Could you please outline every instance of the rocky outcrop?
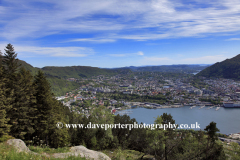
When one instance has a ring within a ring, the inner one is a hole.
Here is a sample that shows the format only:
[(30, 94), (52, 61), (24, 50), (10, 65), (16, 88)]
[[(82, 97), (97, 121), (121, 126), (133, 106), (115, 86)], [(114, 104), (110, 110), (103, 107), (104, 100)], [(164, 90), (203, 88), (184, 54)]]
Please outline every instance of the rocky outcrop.
[(7, 142), (7, 144), (14, 146), (14, 147), (17, 151), (18, 152), (31, 152), (29, 149), (21, 139), (9, 139)]
[[(76, 147), (71, 147), (70, 152), (64, 153), (55, 153), (51, 155), (51, 157), (58, 158), (65, 158), (69, 156), (79, 156), (84, 157), (88, 159), (101, 160), (111, 160), (108, 156), (103, 153), (96, 151), (90, 150), (83, 146), (74, 146)], [(16, 148), (17, 152), (25, 152), (33, 154), (36, 154), (44, 156), (50, 157), (50, 156), (44, 153), (43, 154), (39, 154), (31, 151), (29, 149), (21, 139), (11, 139), (7, 141), (8, 144), (14, 146), (12, 147)]]
[(111, 160), (108, 156), (100, 152), (94, 151), (95, 150), (90, 150), (83, 146), (75, 146), (70, 149), (70, 152), (66, 153), (56, 153), (52, 155), (53, 157), (58, 158), (65, 158), (67, 156), (79, 156), (91, 159), (98, 160)]

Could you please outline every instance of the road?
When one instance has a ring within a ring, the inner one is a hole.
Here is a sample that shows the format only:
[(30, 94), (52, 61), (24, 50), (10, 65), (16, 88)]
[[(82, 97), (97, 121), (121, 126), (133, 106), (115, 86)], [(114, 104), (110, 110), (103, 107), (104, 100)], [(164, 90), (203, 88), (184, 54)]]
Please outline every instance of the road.
[(219, 137), (217, 137), (221, 140), (222, 139), (224, 141), (229, 142), (227, 143), (231, 142), (235, 142), (239, 144), (240, 146), (240, 140), (235, 140), (227, 138)]

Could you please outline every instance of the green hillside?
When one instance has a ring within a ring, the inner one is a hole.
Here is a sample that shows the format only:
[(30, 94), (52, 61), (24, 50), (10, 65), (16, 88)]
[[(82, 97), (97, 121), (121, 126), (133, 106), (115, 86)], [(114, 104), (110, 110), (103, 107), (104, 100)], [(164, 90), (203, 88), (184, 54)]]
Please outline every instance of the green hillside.
[(42, 70), (43, 70), (45, 74), (61, 78), (81, 78), (88, 78), (92, 76), (103, 75), (112, 75), (117, 74), (117, 72), (116, 70), (102, 69), (96, 67), (82, 66), (72, 66), (70, 67), (43, 67)]
[(71, 82), (66, 80), (62, 78), (58, 78), (53, 76), (46, 75), (47, 79), (51, 86), (51, 91), (57, 96), (65, 95), (68, 92), (80, 87), (80, 84), (75, 82)]
[(19, 60), (19, 65), (20, 63), (22, 68), (23, 66), (25, 69), (30, 71), (33, 75), (35, 75), (39, 69), (39, 68), (34, 67), (31, 65), (25, 62), (26, 61)]
[(196, 77), (201, 76), (209, 78), (219, 78), (236, 79), (240, 80), (240, 54), (230, 59), (227, 59), (221, 62), (218, 62), (213, 65), (209, 67), (208, 67), (197, 74)]
[(84, 78), (88, 78), (93, 76), (102, 75), (113, 75), (126, 73), (131, 72), (130, 69), (101, 69), (96, 67), (82, 66), (61, 67), (49, 67), (37, 68), (32, 66), (24, 61), (20, 60), (19, 59), (19, 64), (23, 67), (28, 70), (33, 74), (31, 75), (35, 75), (39, 69), (43, 71), (49, 82), (50, 83), (52, 92), (57, 96), (63, 95), (67, 92), (71, 91), (81, 86), (80, 85), (80, 84), (75, 82), (71, 82), (66, 80), (68, 78), (75, 78), (79, 79)]
[[(79, 84), (75, 82), (70, 82), (65, 79), (60, 77), (61, 76), (56, 75), (56, 76), (51, 75), (51, 73), (45, 73), (46, 77), (49, 82), (50, 83), (52, 92), (57, 96), (63, 95), (67, 92), (71, 91), (79, 87)], [(42, 69), (34, 67), (24, 61), (20, 60), (19, 59), (19, 64), (21, 64), (21, 66), (28, 70), (33, 74), (31, 75), (36, 75), (36, 74), (39, 69), (42, 70)]]

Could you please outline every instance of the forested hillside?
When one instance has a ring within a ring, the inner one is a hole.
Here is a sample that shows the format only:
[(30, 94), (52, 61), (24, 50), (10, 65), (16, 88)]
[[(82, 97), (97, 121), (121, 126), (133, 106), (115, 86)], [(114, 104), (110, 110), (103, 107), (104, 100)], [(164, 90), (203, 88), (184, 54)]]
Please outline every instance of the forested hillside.
[(62, 78), (87, 78), (92, 76), (101, 75), (112, 75), (117, 74), (117, 70), (101, 69), (96, 67), (80, 66), (73, 66), (69, 67), (43, 67), (42, 70), (43, 70), (45, 74), (54, 76)]
[(37, 68), (32, 66), (24, 61), (20, 60), (19, 59), (18, 64), (22, 67), (29, 71), (30, 71), (31, 74), (36, 75), (39, 70), (43, 71), (51, 87), (51, 91), (57, 96), (63, 95), (67, 92), (68, 92), (80, 87), (80, 84), (76, 82), (72, 82), (65, 80), (68, 78), (75, 78), (79, 79), (84, 78), (88, 78), (93, 76), (102, 75), (113, 75), (131, 72), (129, 69), (102, 69), (95, 67), (81, 66), (61, 67), (49, 67)]
[(201, 76), (211, 78), (220, 78), (235, 79), (239, 80), (240, 78), (240, 54), (230, 59), (227, 59), (221, 62), (218, 62), (213, 65), (209, 67), (208, 67), (197, 74), (196, 77)]
[(33, 66), (24, 61), (20, 60), (19, 60), (18, 64), (22, 66), (20, 67), (23, 67), (27, 70), (31, 72), (31, 74), (36, 75), (37, 73), (40, 69), (40, 68), (33, 67)]
[(80, 85), (78, 83), (74, 82), (67, 81), (65, 78), (61, 78), (60, 76), (53, 76), (49, 71), (47, 75), (41, 68), (37, 68), (32, 66), (24, 61), (20, 60), (19, 59), (18, 64), (22, 67), (29, 71), (32, 75), (36, 75), (40, 69), (45, 74), (46, 78), (50, 84), (51, 88), (51, 90), (54, 94), (56, 96), (64, 95), (68, 92), (73, 90), (79, 87)]

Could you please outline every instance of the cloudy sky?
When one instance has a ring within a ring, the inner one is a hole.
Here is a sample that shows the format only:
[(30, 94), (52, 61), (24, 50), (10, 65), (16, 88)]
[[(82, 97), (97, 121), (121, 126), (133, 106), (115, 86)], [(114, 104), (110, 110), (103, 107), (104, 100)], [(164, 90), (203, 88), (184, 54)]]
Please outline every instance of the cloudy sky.
[(0, 0), (0, 50), (4, 53), (5, 46), (10, 43), (14, 46), (19, 58), (29, 63), (35, 67), (52, 66), (72, 66), (76, 65), (113, 68), (114, 67), (154, 65), (189, 64), (212, 64), (235, 56), (240, 53), (240, 0)]

